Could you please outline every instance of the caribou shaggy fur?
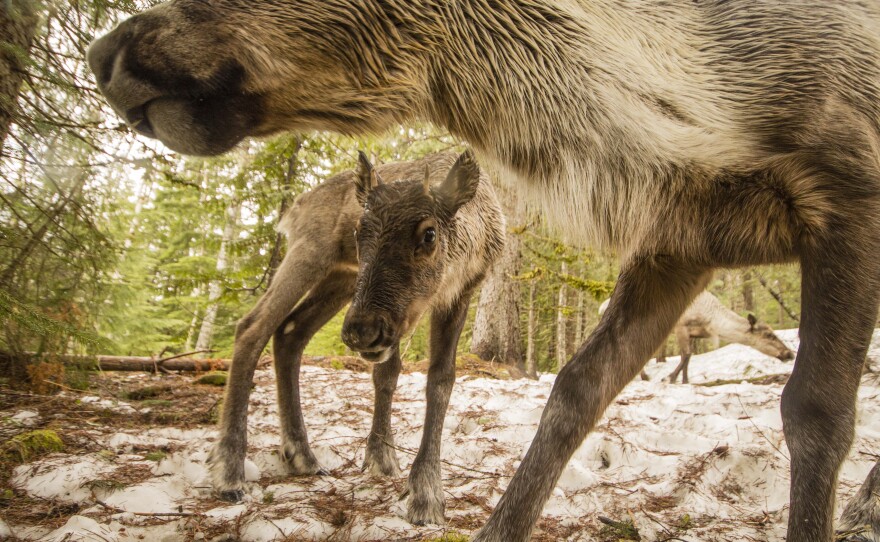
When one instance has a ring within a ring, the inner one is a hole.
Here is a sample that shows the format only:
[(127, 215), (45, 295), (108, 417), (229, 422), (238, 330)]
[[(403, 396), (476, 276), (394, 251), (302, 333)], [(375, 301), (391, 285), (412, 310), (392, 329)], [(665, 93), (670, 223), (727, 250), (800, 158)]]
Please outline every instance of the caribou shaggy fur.
[(801, 346), (781, 403), (784, 429), (793, 464), (788, 542), (830, 541), (837, 471), (851, 444), (859, 380), (880, 294), (880, 5), (873, 1), (775, 0), (428, 0), (417, 2), (398, 0), (173, 0), (127, 20), (92, 46), (88, 55), (102, 93), (135, 129), (185, 153), (222, 153), (244, 137), (286, 130), (325, 129), (348, 133), (374, 132), (415, 119), (431, 121), (472, 143), (485, 163), (498, 167), (572, 239), (615, 250), (624, 263), (615, 292), (600, 325), (559, 375), (530, 449), (477, 541), (519, 542), (527, 539), (565, 464), (621, 388), (637, 373), (717, 267), (800, 261), (803, 279)]

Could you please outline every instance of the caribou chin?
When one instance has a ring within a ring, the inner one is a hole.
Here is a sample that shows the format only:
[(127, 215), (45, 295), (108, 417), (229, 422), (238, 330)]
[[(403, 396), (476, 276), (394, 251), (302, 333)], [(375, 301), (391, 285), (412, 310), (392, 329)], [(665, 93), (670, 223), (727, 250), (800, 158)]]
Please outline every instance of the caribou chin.
[(361, 358), (369, 363), (378, 365), (384, 363), (390, 359), (392, 352), (393, 348), (387, 348), (380, 351), (366, 352), (358, 352)]

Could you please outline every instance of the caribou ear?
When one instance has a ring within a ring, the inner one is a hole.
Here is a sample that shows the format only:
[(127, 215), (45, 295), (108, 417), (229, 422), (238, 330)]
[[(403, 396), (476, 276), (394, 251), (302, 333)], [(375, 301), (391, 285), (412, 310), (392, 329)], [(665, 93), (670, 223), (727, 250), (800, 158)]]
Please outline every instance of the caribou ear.
[(356, 189), (356, 198), (363, 207), (370, 192), (378, 186), (383, 184), (375, 169), (369, 161), (366, 155), (362, 151), (358, 151), (358, 162), (355, 179)]
[(747, 317), (748, 320), (750, 325), (750, 328), (753, 329), (757, 322), (757, 318), (752, 314), (750, 312)]
[(426, 163), (424, 172), (423, 185), (424, 192), (427, 194), (429, 193), (431, 183), (430, 178), (430, 168)]
[(468, 150), (460, 156), (452, 167), (443, 183), (437, 189), (437, 197), (453, 214), (463, 205), (470, 201), (474, 196), (480, 181), (480, 168), (472, 151)]

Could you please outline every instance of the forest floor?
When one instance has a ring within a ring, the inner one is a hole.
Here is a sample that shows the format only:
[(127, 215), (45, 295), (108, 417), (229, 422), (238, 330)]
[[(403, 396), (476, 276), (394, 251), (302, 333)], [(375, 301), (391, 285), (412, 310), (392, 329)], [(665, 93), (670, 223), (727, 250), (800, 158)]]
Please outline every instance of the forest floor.
[[(302, 370), (303, 405), (313, 450), (330, 476), (288, 477), (275, 451), (279, 443), (274, 375), (270, 366), (258, 368), (249, 416), (248, 495), (244, 504), (231, 505), (212, 497), (203, 463), (216, 436), (215, 425), (223, 388), (195, 383), (192, 376), (113, 373), (93, 374), (89, 391), (37, 397), (0, 388), (0, 477), (0, 537), (58, 542), (330, 540), (334, 541), (459, 540), (453, 533), (470, 534), (485, 522), (531, 441), (555, 377), (546, 374), (538, 381), (510, 379), (502, 367), (464, 360), (443, 429), (443, 465), (447, 526), (414, 527), (402, 518), (406, 502), (399, 499), (407, 480), (374, 478), (360, 471), (372, 408), (372, 387), (366, 364), (356, 358), (314, 358)], [(543, 514), (534, 541), (782, 541), (787, 515), (789, 463), (778, 406), (782, 388), (792, 366), (742, 346), (732, 345), (692, 358), (690, 386), (662, 382), (678, 360), (647, 366), (652, 381), (634, 381), (619, 396), (567, 466)], [(839, 502), (848, 501), (876, 461), (880, 445), (880, 384), (876, 373), (863, 376), (856, 441), (840, 473)], [(406, 474), (419, 444), (424, 413), (425, 364), (401, 375), (392, 421), (401, 465)], [(53, 429), (62, 439), (63, 450), (23, 459), (10, 445), (17, 434)], [(796, 348), (796, 329), (779, 335)], [(870, 356), (880, 358), (880, 335), (876, 335)], [(600, 516), (616, 520), (613, 527), (599, 521)]]

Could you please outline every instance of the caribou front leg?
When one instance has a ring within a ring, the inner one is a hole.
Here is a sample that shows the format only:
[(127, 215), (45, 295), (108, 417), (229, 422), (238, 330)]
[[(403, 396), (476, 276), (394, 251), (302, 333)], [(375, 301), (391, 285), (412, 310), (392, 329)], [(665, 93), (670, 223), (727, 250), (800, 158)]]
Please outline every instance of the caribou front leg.
[(484, 528), (478, 534), (475, 540), (481, 542), (526, 542), (565, 465), (612, 400), (640, 370), (667, 335), (679, 317), (694, 297), (707, 283), (711, 272), (665, 256), (646, 256), (635, 260), (622, 271), (609, 306), (596, 329), (567, 365), (560, 371), (545, 409), (536, 435), (526, 456)]
[(401, 362), (398, 343), (394, 348), (394, 352), (388, 360), (373, 367), (372, 378), (375, 392), (373, 421), (371, 430), (367, 440), (366, 453), (362, 469), (374, 474), (398, 478), (401, 474), (397, 457), (393, 444), (393, 437), (391, 429), (391, 410), (393, 398), (401, 368)]
[(441, 439), (444, 420), (455, 378), (455, 355), (459, 338), (466, 319), (470, 292), (465, 292), (454, 306), (448, 309), (434, 309), (431, 318), (430, 343), (430, 360), (426, 392), (427, 404), (425, 422), (420, 447), (412, 466), (408, 481), (409, 500), (407, 518), (413, 524), (443, 524), (445, 507), (442, 487), (440, 463)]
[(849, 224), (836, 224), (828, 239), (814, 240), (801, 256), (802, 278), (802, 314), (800, 330), (800, 344), (791, 376), (783, 391), (781, 408), (784, 432), (791, 457), (791, 499), (787, 537), (788, 542), (827, 542), (833, 540), (833, 513), (838, 471), (850, 448), (854, 434), (857, 394), (868, 347), (876, 320), (880, 290), (880, 268), (877, 257), (880, 246), (880, 204), (868, 205), (872, 200), (860, 201), (868, 214)]

